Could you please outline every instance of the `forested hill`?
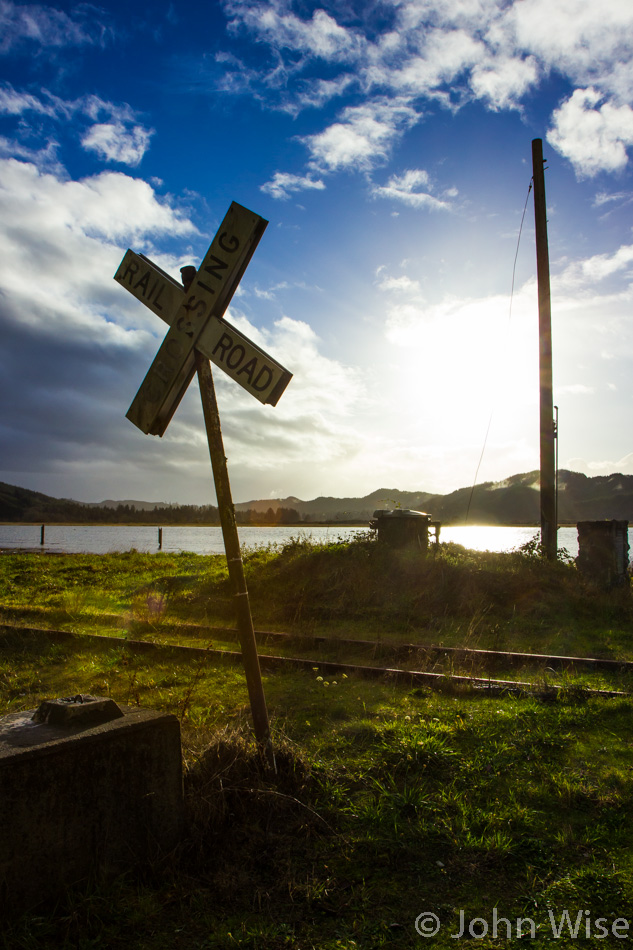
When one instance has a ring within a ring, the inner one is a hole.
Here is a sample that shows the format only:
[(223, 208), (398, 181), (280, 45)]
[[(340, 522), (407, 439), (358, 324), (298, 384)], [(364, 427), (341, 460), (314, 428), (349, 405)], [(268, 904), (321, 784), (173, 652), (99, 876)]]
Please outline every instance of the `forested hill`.
[[(295, 509), (303, 520), (324, 521), (369, 520), (377, 508), (406, 508), (425, 511), (443, 523), (500, 524), (515, 525), (540, 523), (539, 472), (534, 471), (512, 476), (500, 482), (485, 482), (474, 487), (462, 488), (445, 495), (422, 492), (408, 492), (395, 489), (381, 489), (361, 498), (318, 497), (310, 502), (291, 497), (273, 501), (269, 499), (242, 503), (235, 508), (255, 510), (274, 509), (276, 505)], [(616, 519), (633, 521), (633, 476), (619, 474), (591, 477), (562, 469), (559, 473), (559, 522), (573, 524), (582, 520)]]
[[(99, 503), (82, 503), (69, 499), (60, 499), (19, 487), (0, 482), (0, 522), (107, 524), (114, 523), (172, 525), (219, 525), (219, 512), (216, 506), (170, 505), (162, 502), (128, 501), (119, 502), (110, 500)], [(302, 520), (297, 512), (276, 504), (275, 511), (268, 520), (267, 513), (236, 510), (236, 521), (241, 524), (293, 524)]]
[[(388, 489), (380, 489), (366, 496), (345, 498), (319, 497), (308, 502), (292, 496), (282, 499), (255, 500), (236, 504), (236, 519), (243, 524), (294, 524), (316, 522), (367, 522), (377, 508), (410, 508), (429, 512), (435, 520), (456, 524), (537, 524), (539, 520), (539, 473), (534, 471), (513, 476), (500, 482), (485, 482), (473, 488), (463, 488), (446, 495)], [(0, 482), (0, 521), (9, 522), (137, 523), (164, 524), (218, 524), (218, 512), (215, 506), (175, 505), (138, 501), (83, 504), (69, 499), (59, 499)], [(584, 520), (616, 519), (633, 521), (633, 476), (619, 474), (591, 477), (562, 469), (559, 473), (559, 524), (572, 524)]]
[(211, 506), (169, 506), (159, 502), (151, 508), (146, 502), (105, 502), (101, 504), (84, 504), (68, 499), (60, 499), (26, 489), (0, 482), (0, 522), (62, 522), (92, 524), (107, 523), (193, 524), (218, 523), (218, 508)]

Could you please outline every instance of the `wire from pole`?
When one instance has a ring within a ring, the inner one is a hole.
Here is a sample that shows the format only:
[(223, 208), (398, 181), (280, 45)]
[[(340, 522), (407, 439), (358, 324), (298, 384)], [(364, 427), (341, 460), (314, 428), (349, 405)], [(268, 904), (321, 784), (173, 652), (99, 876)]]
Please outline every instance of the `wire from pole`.
[[(516, 268), (523, 226), (530, 194), (532, 189), (533, 179), (531, 179), (529, 185), (522, 214), (513, 264), (508, 319), (508, 324), (511, 322), (514, 291), (515, 284)], [(490, 430), (494, 413), (494, 402), (489, 417), (482, 448), (470, 493), (466, 512), (465, 523), (468, 524), (469, 515), (479, 472), (485, 451)]]

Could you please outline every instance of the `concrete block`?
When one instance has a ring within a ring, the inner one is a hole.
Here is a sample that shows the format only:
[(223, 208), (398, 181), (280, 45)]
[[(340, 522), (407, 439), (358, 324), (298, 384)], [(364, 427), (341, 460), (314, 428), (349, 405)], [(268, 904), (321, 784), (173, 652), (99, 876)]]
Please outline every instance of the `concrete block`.
[(182, 765), (179, 723), (175, 716), (137, 707), (118, 706), (117, 718), (94, 724), (98, 701), (93, 696), (56, 701), (52, 705), (86, 703), (85, 722), (71, 710), (60, 725), (58, 711), (51, 717), (50, 710), (15, 713), (0, 719), (0, 906), (4, 912), (19, 912), (59, 896), (67, 886), (88, 879), (99, 881), (158, 858), (174, 849), (180, 840), (183, 818)]
[(628, 584), (629, 551), (628, 534), (629, 521), (621, 520), (586, 521), (577, 523), (579, 551), (576, 563), (579, 570), (605, 589)]

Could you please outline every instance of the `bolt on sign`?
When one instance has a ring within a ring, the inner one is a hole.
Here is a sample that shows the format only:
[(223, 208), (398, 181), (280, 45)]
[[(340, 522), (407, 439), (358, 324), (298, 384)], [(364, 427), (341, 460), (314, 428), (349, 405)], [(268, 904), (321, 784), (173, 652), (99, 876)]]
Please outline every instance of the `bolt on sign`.
[(128, 419), (144, 432), (162, 436), (195, 372), (194, 347), (218, 366), (261, 402), (275, 405), (291, 379), (292, 374), (229, 323), (223, 316), (267, 224), (264, 219), (233, 201), (187, 292), (155, 263), (129, 249), (115, 274), (115, 279), (169, 325), (169, 330), (127, 414)]
[[(168, 324), (169, 329), (127, 413), (127, 418), (145, 433), (162, 436), (194, 374), (198, 375), (228, 567), (233, 590), (237, 623), (256, 736), (270, 767), (275, 768), (267, 712), (227, 470), (218, 411), (209, 359), (262, 403), (276, 405), (293, 375), (223, 318), (224, 314), (267, 224), (265, 220), (233, 201), (197, 272), (194, 267), (182, 269), (185, 288), (145, 256), (128, 249), (115, 275), (118, 282)], [(184, 279), (187, 270), (195, 274)]]

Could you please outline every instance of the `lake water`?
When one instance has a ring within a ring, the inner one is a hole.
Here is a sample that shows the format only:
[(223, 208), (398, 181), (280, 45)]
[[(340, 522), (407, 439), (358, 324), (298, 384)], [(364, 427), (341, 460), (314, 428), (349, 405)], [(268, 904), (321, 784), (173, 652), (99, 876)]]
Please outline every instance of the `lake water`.
[[(158, 551), (158, 528), (154, 526), (132, 526), (46, 525), (44, 551), (74, 553), (84, 552), (97, 554), (134, 549), (147, 552)], [(460, 526), (442, 528), (440, 541), (453, 541), (475, 550), (508, 551), (515, 549), (537, 535), (539, 530), (533, 527)], [(250, 549), (283, 544), (292, 538), (307, 537), (318, 543), (350, 538), (359, 533), (369, 533), (369, 528), (325, 527), (314, 526), (264, 527), (243, 526), (238, 528), (241, 545)], [(203, 554), (224, 554), (221, 529), (217, 527), (168, 527), (163, 527), (163, 552), (185, 551)], [(22, 525), (0, 524), (0, 548), (40, 548), (40, 525)], [(558, 534), (558, 546), (566, 548), (574, 558), (578, 553), (577, 528), (560, 528)]]

